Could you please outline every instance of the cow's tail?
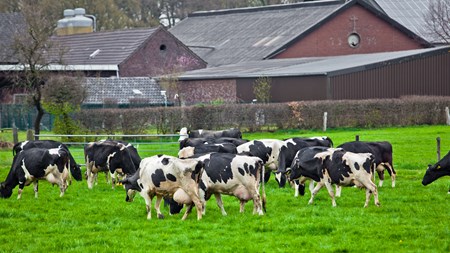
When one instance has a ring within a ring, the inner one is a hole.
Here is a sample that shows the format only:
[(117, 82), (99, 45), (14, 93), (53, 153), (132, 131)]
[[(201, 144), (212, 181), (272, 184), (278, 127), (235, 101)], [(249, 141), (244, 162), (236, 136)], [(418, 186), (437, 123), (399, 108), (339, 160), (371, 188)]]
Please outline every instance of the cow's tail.
[(261, 168), (262, 173), (261, 178), (262, 178), (261, 182), (262, 186), (262, 196), (261, 194), (262, 202), (262, 207), (265, 214), (266, 212), (266, 199), (265, 186), (265, 182), (264, 184), (265, 180), (264, 178), (265, 172), (265, 167), (263, 163), (261, 163), (261, 166), (262, 170)]

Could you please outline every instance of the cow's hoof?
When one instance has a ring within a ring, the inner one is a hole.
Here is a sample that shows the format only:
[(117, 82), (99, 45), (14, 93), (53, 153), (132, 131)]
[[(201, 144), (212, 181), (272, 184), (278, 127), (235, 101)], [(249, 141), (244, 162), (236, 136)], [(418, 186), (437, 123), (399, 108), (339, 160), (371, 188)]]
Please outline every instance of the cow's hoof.
[(164, 215), (162, 214), (158, 214), (158, 219), (164, 219)]

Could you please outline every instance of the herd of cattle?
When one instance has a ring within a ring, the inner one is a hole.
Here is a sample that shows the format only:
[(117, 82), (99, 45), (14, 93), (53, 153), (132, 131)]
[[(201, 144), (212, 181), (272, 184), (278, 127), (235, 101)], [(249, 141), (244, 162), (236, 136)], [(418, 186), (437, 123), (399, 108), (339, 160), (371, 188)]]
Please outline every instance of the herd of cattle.
[[(186, 209), (182, 219), (186, 219), (194, 206), (197, 211), (197, 218), (201, 219), (206, 210), (206, 203), (213, 194), (223, 215), (227, 214), (223, 205), (221, 194), (235, 196), (240, 202), (240, 212), (244, 212), (245, 202), (253, 200), (253, 213), (261, 215), (266, 211), (266, 196), (264, 185), (273, 173), (280, 188), (289, 183), (295, 190), (294, 196), (304, 195), (306, 182), (309, 181), (309, 188), (311, 192), (310, 205), (319, 190), (325, 185), (332, 200), (332, 205), (336, 206), (335, 196), (340, 196), (340, 186), (355, 186), (366, 190), (365, 208), (373, 194), (375, 205), (379, 206), (377, 187), (375, 183), (375, 170), (379, 178), (379, 187), (383, 185), (385, 169), (391, 177), (392, 187), (395, 187), (396, 174), (392, 160), (392, 145), (388, 142), (367, 142), (357, 141), (344, 143), (335, 148), (331, 139), (327, 137), (293, 138), (282, 140), (273, 139), (245, 140), (238, 128), (220, 131), (200, 130), (188, 130), (184, 127), (180, 132), (180, 149), (177, 157), (166, 155), (159, 155), (141, 159), (136, 149), (125, 141), (105, 140), (90, 143), (84, 146), (84, 153), (86, 169), (85, 174), (88, 188), (92, 189), (96, 183), (99, 172), (105, 172), (113, 188), (121, 182), (126, 191), (126, 201), (132, 201), (137, 192), (146, 200), (147, 219), (151, 219), (151, 200), (156, 196), (155, 208), (159, 219), (164, 217), (160, 210), (161, 200), (170, 205), (170, 214), (179, 213), (185, 205)], [(20, 200), (24, 186), (33, 183), (36, 199), (38, 195), (38, 180), (44, 179), (59, 186), (61, 197), (73, 179), (82, 181), (82, 172), (66, 145), (52, 140), (41, 141), (25, 141), (16, 144), (13, 149), (13, 163), (5, 181), (0, 184), (0, 197), (9, 199), (14, 188), (19, 184), (18, 197)], [(423, 178), (422, 184), (426, 185), (443, 176), (450, 175), (450, 152), (437, 163), (429, 166)], [(332, 184), (336, 185), (336, 195), (332, 187)]]

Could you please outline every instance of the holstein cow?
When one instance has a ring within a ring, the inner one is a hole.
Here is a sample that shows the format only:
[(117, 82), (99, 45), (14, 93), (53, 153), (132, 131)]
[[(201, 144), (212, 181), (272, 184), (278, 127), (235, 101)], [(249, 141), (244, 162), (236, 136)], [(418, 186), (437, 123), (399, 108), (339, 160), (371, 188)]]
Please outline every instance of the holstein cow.
[[(422, 184), (425, 186), (433, 182), (439, 178), (443, 176), (450, 176), (450, 150), (443, 158), (433, 165), (429, 164), (427, 169), (422, 181)], [(448, 193), (450, 194), (450, 188)]]
[(311, 193), (311, 197), (308, 203), (312, 205), (314, 197), (321, 188), (325, 185), (332, 200), (332, 206), (335, 207), (336, 203), (334, 194), (332, 184), (336, 184), (342, 186), (356, 186), (362, 188), (366, 188), (366, 198), (364, 207), (367, 207), (372, 193), (374, 196), (375, 205), (379, 206), (378, 194), (376, 185), (372, 181), (372, 177), (375, 169), (374, 156), (370, 153), (353, 153), (340, 148), (308, 147), (299, 151), (291, 166), (290, 175), (290, 179), (293, 180), (300, 178), (300, 183), (303, 184), (306, 178), (311, 178), (318, 183)]
[(203, 154), (215, 152), (236, 154), (237, 153), (237, 149), (235, 145), (231, 143), (224, 143), (220, 144), (205, 144), (199, 145), (195, 147), (185, 147), (178, 152), (178, 157), (181, 158), (186, 158), (194, 156), (196, 154)]
[(3, 198), (9, 198), (12, 194), (12, 190), (19, 184), (18, 199), (20, 199), (22, 194), (23, 188), (33, 182), (34, 187), (35, 197), (38, 198), (38, 180), (44, 179), (53, 184), (57, 184), (60, 189), (60, 197), (63, 196), (67, 187), (67, 178), (69, 174), (68, 168), (67, 168), (69, 161), (67, 150), (63, 148), (48, 149), (44, 148), (30, 148), (22, 151), (16, 154), (16, 155), (9, 173), (5, 181), (0, 184), (0, 196)]
[(265, 211), (266, 195), (265, 197), (264, 183), (262, 183), (262, 199), (259, 192), (261, 175), (264, 175), (264, 169), (263, 162), (260, 158), (241, 155), (222, 153), (211, 153), (197, 158), (204, 163), (204, 169), (199, 186), (200, 186), (200, 197), (205, 204), (203, 210), (204, 215), (206, 207), (206, 202), (213, 194), (223, 215), (227, 215), (222, 202), (221, 194), (234, 196), (240, 200), (240, 213), (244, 212), (245, 203), (250, 200), (253, 200), (253, 214), (263, 215)]
[(267, 169), (264, 176), (265, 178), (265, 182), (269, 181), (271, 171), (276, 171), (278, 164), (278, 160), (280, 149), (283, 144), (283, 141), (274, 139), (263, 139), (261, 140), (254, 140), (243, 144), (237, 147), (238, 154), (243, 154), (245, 155), (259, 157), (263, 161), (265, 166)]
[(231, 128), (231, 129), (215, 131), (211, 130), (205, 130), (201, 129), (197, 130), (189, 130), (185, 127), (184, 127), (180, 130), (180, 134), (179, 141), (181, 141), (186, 138), (213, 138), (215, 139), (223, 137), (240, 138), (242, 138), (242, 134), (240, 130), (239, 129)]
[[(307, 147), (315, 146), (332, 147), (334, 142), (328, 137), (325, 136), (321, 137), (311, 137), (303, 138), (297, 137), (285, 139), (283, 145), (280, 149), (278, 161), (278, 169), (276, 173), (275, 172), (277, 182), (278, 182), (280, 187), (284, 187), (286, 182), (285, 172), (292, 163), (294, 159), (297, 152), (301, 149)], [(295, 196), (298, 196), (298, 181), (295, 181)]]
[[(14, 156), (23, 150), (25, 150), (33, 148), (44, 148), (48, 149), (57, 148), (61, 147), (61, 148), (65, 149), (68, 154), (69, 158), (69, 165), (70, 173), (75, 180), (80, 181), (82, 180), (82, 175), (80, 165), (78, 165), (75, 161), (68, 148), (66, 145), (60, 142), (52, 140), (34, 140), (32, 141), (26, 141), (20, 142), (15, 144), (13, 148), (13, 154)], [(69, 178), (69, 183), (71, 183), (71, 181)]]
[(88, 188), (92, 189), (94, 184), (97, 180), (98, 172), (105, 172), (111, 176), (112, 189), (115, 187), (116, 179), (117, 175), (121, 177), (134, 174), (138, 167), (141, 160), (136, 150), (132, 145), (125, 142), (107, 140), (105, 141), (91, 142), (85, 146), (84, 151), (86, 163), (86, 172)]
[(392, 151), (392, 146), (389, 142), (385, 141), (379, 142), (372, 142), (352, 141), (339, 145), (338, 148), (342, 148), (348, 151), (356, 153), (372, 153), (375, 158), (376, 170), (379, 176), (379, 187), (382, 187), (384, 179), (384, 170), (386, 169), (391, 177), (392, 187), (395, 187), (396, 173), (393, 166)]
[(199, 221), (202, 217), (202, 203), (199, 197), (199, 189), (198, 182), (201, 176), (203, 169), (203, 163), (195, 159), (180, 159), (175, 157), (164, 155), (159, 155), (143, 159), (137, 172), (132, 176), (122, 180), (127, 193), (126, 201), (132, 202), (137, 190), (145, 200), (147, 213), (147, 219), (151, 219), (151, 203), (154, 196), (158, 197), (157, 198), (155, 206), (158, 218), (162, 219), (164, 217), (160, 210), (160, 204), (163, 196), (172, 197), (176, 202), (189, 205), (182, 219), (185, 220), (195, 204), (197, 211), (197, 218)]

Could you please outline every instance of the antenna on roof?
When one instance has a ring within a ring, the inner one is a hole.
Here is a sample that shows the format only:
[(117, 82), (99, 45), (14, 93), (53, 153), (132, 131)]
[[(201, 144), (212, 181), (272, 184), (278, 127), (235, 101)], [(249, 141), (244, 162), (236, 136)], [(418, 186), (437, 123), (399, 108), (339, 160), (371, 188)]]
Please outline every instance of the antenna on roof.
[(90, 53), (89, 59), (91, 59), (98, 55), (99, 54), (101, 50), (99, 49), (95, 50), (91, 55)]

